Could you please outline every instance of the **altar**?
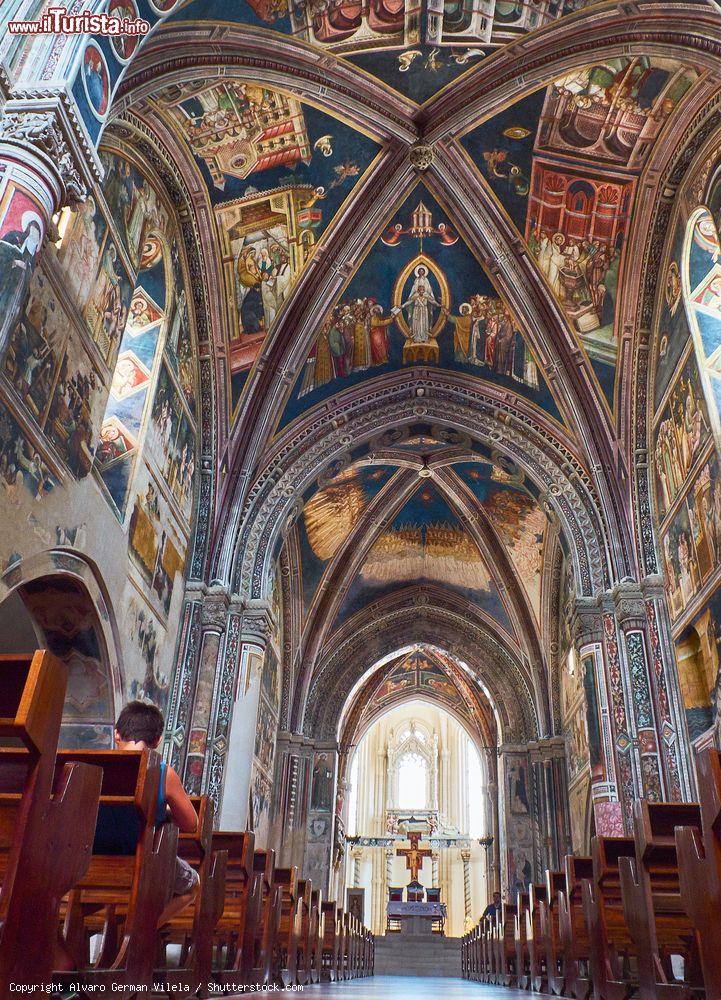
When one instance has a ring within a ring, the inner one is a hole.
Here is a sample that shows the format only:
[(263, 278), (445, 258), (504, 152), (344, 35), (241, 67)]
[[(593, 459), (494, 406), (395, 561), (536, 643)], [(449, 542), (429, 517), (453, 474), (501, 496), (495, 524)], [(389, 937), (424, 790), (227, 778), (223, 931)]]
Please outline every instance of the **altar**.
[(388, 921), (400, 923), (400, 933), (406, 935), (430, 935), (434, 933), (434, 925), (439, 923), (442, 931), (443, 925), (447, 916), (446, 905), (440, 902), (395, 900), (387, 903), (387, 913)]

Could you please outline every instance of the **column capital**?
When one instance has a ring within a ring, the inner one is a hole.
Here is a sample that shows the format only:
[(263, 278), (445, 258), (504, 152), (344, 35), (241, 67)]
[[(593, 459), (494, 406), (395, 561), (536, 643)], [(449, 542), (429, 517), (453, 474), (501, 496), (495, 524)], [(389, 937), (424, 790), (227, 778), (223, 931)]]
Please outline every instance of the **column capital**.
[(84, 200), (93, 182), (100, 179), (101, 169), (95, 153), (86, 137), (79, 134), (78, 127), (74, 127), (69, 109), (63, 106), (63, 95), (48, 95), (42, 99), (10, 100), (5, 104), (0, 122), (0, 148), (5, 147), (6, 156), (14, 154), (49, 184), (54, 202), (50, 207), (51, 215), (66, 204), (71, 205)]
[(264, 648), (273, 632), (274, 620), (269, 602), (260, 600), (242, 602), (242, 631), (243, 641), (255, 643)]
[(575, 600), (571, 624), (573, 639), (578, 648), (602, 641), (603, 629), (602, 612), (598, 598), (590, 598), (580, 597)]
[(611, 593), (616, 614), (619, 624), (623, 630), (642, 627), (646, 621), (646, 610), (643, 591), (638, 582), (628, 579), (622, 581), (614, 586)]

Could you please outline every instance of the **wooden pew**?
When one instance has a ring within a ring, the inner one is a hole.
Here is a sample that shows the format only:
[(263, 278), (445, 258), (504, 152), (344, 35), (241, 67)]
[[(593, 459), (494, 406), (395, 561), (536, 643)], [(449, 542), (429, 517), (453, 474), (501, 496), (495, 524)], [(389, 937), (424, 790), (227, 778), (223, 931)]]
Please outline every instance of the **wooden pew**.
[(211, 852), (215, 855), (224, 854), (226, 858), (225, 887), (222, 912), (215, 926), (212, 974), (215, 982), (224, 987), (234, 985), (240, 988), (250, 983), (249, 975), (254, 966), (257, 925), (261, 922), (262, 896), (262, 878), (254, 873), (254, 836), (252, 832), (239, 833), (215, 831), (212, 836)]
[(721, 873), (721, 756), (718, 751), (710, 749), (697, 759), (697, 769), (702, 827), (701, 835), (696, 827), (678, 826), (675, 832), (682, 903), (694, 927), (695, 940), (698, 947), (707, 997), (721, 997)]
[(297, 892), (295, 922), (296, 959), (295, 984), (302, 986), (308, 985), (311, 977), (310, 945), (312, 913), (312, 883), (310, 879), (299, 879), (297, 883)]
[(547, 905), (545, 915), (546, 923), (544, 929), (547, 974), (548, 980), (548, 991), (556, 996), (561, 995), (562, 985), (562, 973), (560, 951), (560, 932), (558, 898), (558, 893), (566, 888), (565, 872), (546, 870), (546, 883)]
[(590, 947), (589, 937), (582, 902), (582, 883), (593, 876), (592, 859), (588, 856), (577, 856), (567, 855), (565, 861), (565, 887), (557, 892), (559, 931), (559, 955), (562, 972), (561, 977), (554, 977), (552, 988), (555, 994), (560, 987), (561, 995), (583, 1000), (587, 1000), (592, 987), (588, 967)]
[(501, 915), (498, 911), (494, 916), (489, 916), (482, 922), (480, 930), (481, 944), (482, 972), (481, 981), (491, 984), (499, 984), (502, 971), (499, 961), (499, 940), (501, 924)]
[(465, 936), (465, 953), (461, 957), (461, 969), (464, 979), (469, 979), (478, 983), (479, 968), (478, 967), (478, 950), (477, 946), (480, 927), (476, 924)]
[(321, 982), (322, 953), (324, 933), (324, 920), (322, 894), (319, 889), (314, 889), (311, 898), (311, 917), (309, 939), (309, 958), (310, 980), (313, 984)]
[[(633, 941), (638, 970), (638, 996), (643, 1000), (688, 996), (690, 990), (704, 990), (700, 960), (694, 929), (681, 899), (675, 835), (675, 827), (692, 827), (701, 831), (701, 814), (698, 804), (678, 803), (652, 803), (641, 800), (634, 803), (635, 859), (624, 857), (619, 858), (620, 874), (625, 918)], [(673, 954), (682, 955), (685, 963), (684, 982), (676, 982), (669, 957)]]
[(496, 985), (518, 987), (518, 972), (516, 942), (516, 923), (518, 908), (516, 903), (501, 903), (501, 913), (496, 932), (496, 946), (497, 950), (496, 967)]
[[(102, 769), (102, 784), (97, 826), (89, 868), (69, 895), (63, 927), (64, 945), (76, 963), (76, 971), (55, 974), (57, 983), (77, 982), (87, 988), (104, 986), (106, 992), (116, 985), (136, 984), (151, 987), (159, 942), (158, 921), (172, 893), (178, 837), (177, 827), (169, 822), (156, 827), (156, 818), (160, 772), (160, 756), (154, 751), (114, 751), (65, 750), (57, 752), (57, 768), (76, 762), (95, 765)], [(102, 933), (102, 945), (97, 959), (92, 963), (89, 951), (90, 934)]]
[(349, 980), (356, 978), (356, 957), (357, 947), (356, 918), (348, 912), (344, 910), (343, 914), (344, 930), (344, 950), (343, 957), (344, 979)]
[(582, 888), (583, 903), (589, 935), (589, 962), (595, 997), (610, 1000), (625, 1000), (629, 993), (631, 976), (628, 958), (632, 949), (632, 943), (626, 924), (622, 898), (619, 865), (620, 857), (635, 857), (635, 846), (632, 838), (595, 837), (592, 842), (593, 879), (583, 883)]
[(288, 868), (275, 868), (273, 875), (273, 885), (280, 889), (280, 915), (275, 938), (275, 948), (277, 963), (274, 972), (274, 980), (288, 987), (296, 984), (297, 960), (297, 945), (298, 923), (297, 919), (298, 903), (297, 868), (293, 866)]
[(530, 884), (528, 894), (528, 905), (525, 912), (526, 926), (526, 946), (528, 957), (528, 979), (527, 988), (537, 992), (546, 992), (547, 981), (548, 977), (547, 966), (546, 940), (548, 921), (548, 891), (545, 882), (541, 884)]
[(216, 926), (224, 910), (227, 851), (213, 850), (214, 802), (207, 796), (190, 798), (198, 815), (198, 828), (195, 834), (180, 834), (178, 841), (178, 854), (199, 873), (199, 889), (194, 905), (188, 908), (161, 929), (162, 947), (166, 952), (169, 944), (182, 945), (179, 965), (174, 968), (163, 962), (156, 970), (156, 982), (167, 984), (173, 990), (195, 995), (202, 987), (204, 993), (211, 978), (214, 935)]
[(323, 933), (321, 975), (322, 981), (335, 981), (340, 978), (341, 965), (340, 952), (342, 932), (341, 908), (333, 901), (322, 902), (322, 911), (324, 920)]
[(514, 929), (516, 960), (517, 989), (530, 989), (529, 960), (528, 946), (526, 935), (526, 913), (529, 903), (529, 895), (527, 890), (522, 890), (517, 893), (516, 900), (516, 911)]
[(99, 769), (78, 763), (67, 763), (55, 777), (55, 761), (67, 681), (67, 667), (47, 651), (41, 650), (31, 655), (0, 655), (0, 873), (0, 996), (10, 996), (10, 983), (39, 986), (50, 981), (61, 899), (88, 868), (102, 775)]
[(256, 920), (246, 919), (246, 932), (244, 949), (248, 956), (248, 964), (243, 960), (243, 968), (247, 983), (258, 986), (269, 985), (273, 982), (276, 942), (281, 920), (281, 908), (283, 899), (282, 886), (275, 881), (275, 855), (273, 850), (253, 852), (253, 878), (257, 883), (256, 898), (260, 917)]

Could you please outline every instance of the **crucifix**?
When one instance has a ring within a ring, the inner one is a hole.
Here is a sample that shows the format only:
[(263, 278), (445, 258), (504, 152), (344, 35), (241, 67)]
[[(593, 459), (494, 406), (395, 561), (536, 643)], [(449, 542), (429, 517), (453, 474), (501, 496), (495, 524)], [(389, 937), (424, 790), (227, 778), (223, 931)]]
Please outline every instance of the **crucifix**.
[(410, 870), (413, 882), (418, 880), (418, 874), (422, 867), (424, 858), (432, 856), (432, 851), (427, 849), (420, 849), (418, 846), (421, 835), (420, 832), (409, 832), (408, 836), (411, 846), (409, 849), (396, 849), (396, 856), (405, 856), (407, 869)]

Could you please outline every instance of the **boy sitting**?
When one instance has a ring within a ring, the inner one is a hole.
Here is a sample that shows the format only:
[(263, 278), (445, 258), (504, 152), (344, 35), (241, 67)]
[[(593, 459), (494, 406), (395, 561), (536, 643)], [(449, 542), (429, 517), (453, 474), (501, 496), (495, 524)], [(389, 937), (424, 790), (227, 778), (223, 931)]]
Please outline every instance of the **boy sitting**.
[[(164, 723), (162, 713), (154, 704), (133, 700), (123, 708), (117, 720), (114, 737), (117, 749), (132, 751), (153, 750), (158, 747), (163, 733)], [(161, 774), (157, 810), (157, 824), (164, 822), (169, 818), (177, 825), (181, 833), (196, 833), (198, 820), (196, 811), (175, 770), (164, 762), (161, 765)], [(161, 915), (157, 926), (162, 926), (194, 901), (199, 887), (199, 875), (184, 859), (176, 858), (176, 867), (172, 898)]]

